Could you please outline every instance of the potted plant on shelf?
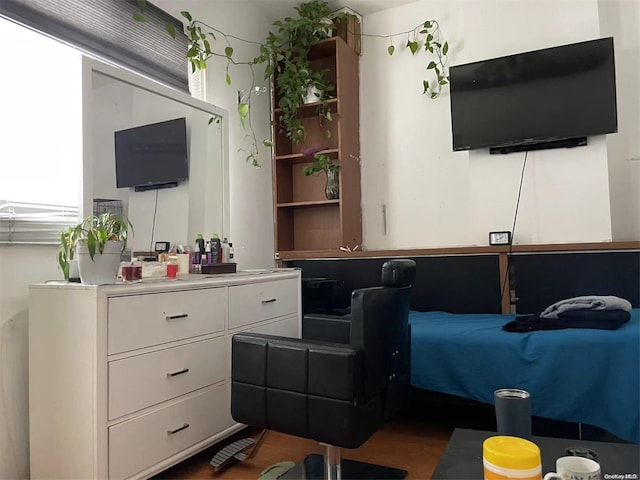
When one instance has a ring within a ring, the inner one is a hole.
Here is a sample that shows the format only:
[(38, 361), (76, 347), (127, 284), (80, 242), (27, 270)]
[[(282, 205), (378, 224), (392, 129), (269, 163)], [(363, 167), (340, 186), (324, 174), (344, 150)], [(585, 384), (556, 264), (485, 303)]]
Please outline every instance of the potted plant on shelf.
[(331, 11), (327, 3), (319, 0), (313, 0), (295, 7), (299, 18), (288, 17), (273, 24), (277, 29), (275, 33), (271, 32), (260, 48), (260, 55), (254, 60), (255, 64), (266, 63), (265, 79), (273, 79), (276, 92), (277, 106), (282, 110), (275, 120), (276, 127), (282, 129), (291, 141), (298, 144), (304, 142), (306, 134), (303, 122), (297, 113), (304, 104), (319, 102), (318, 109), (319, 115), (331, 120), (327, 101), (331, 93), (335, 88), (327, 77), (326, 71), (314, 71), (308, 57), (312, 46), (319, 41), (330, 37), (333, 33), (333, 21), (329, 18)]
[[(64, 251), (73, 251), (78, 263), (79, 276), (83, 284), (96, 285), (114, 283), (116, 278), (120, 262), (120, 257), (126, 246), (129, 227), (133, 231), (133, 227), (129, 221), (122, 216), (110, 213), (89, 216), (76, 226), (70, 228), (61, 234), (61, 242), (65, 242), (67, 246), (61, 243), (60, 248), (63, 252), (58, 254), (58, 260), (63, 272), (69, 272), (69, 262), (72, 256)], [(64, 278), (68, 278), (66, 273)]]
[[(193, 71), (205, 69), (210, 58), (217, 57), (226, 59), (228, 65), (224, 71), (227, 85), (231, 85), (230, 66), (246, 65), (251, 69), (252, 83), (249, 93), (237, 106), (242, 126), (249, 129), (252, 148), (245, 159), (255, 166), (260, 166), (258, 159), (258, 144), (249, 118), (251, 93), (256, 87), (255, 82), (254, 65), (266, 64), (264, 79), (272, 80), (275, 87), (278, 106), (281, 110), (273, 123), (293, 142), (299, 144), (305, 141), (306, 134), (304, 125), (297, 114), (301, 107), (318, 97), (318, 114), (331, 122), (332, 118), (327, 101), (334, 88), (323, 72), (312, 72), (307, 56), (313, 44), (336, 34), (336, 26), (342, 35), (366, 36), (360, 29), (358, 16), (347, 8), (332, 12), (326, 0), (311, 0), (295, 7), (300, 18), (288, 17), (273, 24), (277, 32), (270, 32), (265, 40), (260, 45), (259, 55), (250, 61), (239, 61), (235, 59), (231, 40), (238, 40), (256, 43), (226, 33), (195, 18), (186, 10), (180, 13), (187, 21), (185, 32), (190, 42), (186, 57)], [(448, 81), (447, 57), (449, 49), (448, 42), (441, 39), (440, 26), (436, 20), (427, 20), (409, 31), (386, 35), (372, 34), (367, 36), (389, 38), (388, 53), (391, 57), (396, 50), (394, 39), (407, 39), (404, 46), (415, 56), (420, 49), (431, 55), (426, 69), (435, 75), (435, 80), (421, 80), (422, 93), (433, 99), (438, 98)], [(134, 21), (146, 22), (145, 11), (149, 0), (135, 0), (141, 10), (133, 15)], [(223, 51), (215, 51), (216, 35), (222, 35), (225, 41)], [(175, 23), (169, 22), (166, 26), (168, 34), (175, 38)], [(272, 140), (266, 139), (261, 143), (267, 147), (273, 147)], [(349, 20), (359, 27), (349, 26)], [(328, 138), (332, 134), (327, 130)], [(362, 53), (358, 46), (357, 53)], [(213, 123), (213, 116), (208, 122)]]
[(325, 195), (328, 200), (339, 199), (339, 175), (340, 165), (334, 163), (332, 159), (328, 155), (321, 153), (316, 153), (314, 156), (314, 162), (304, 168), (303, 173), (307, 176), (319, 174), (321, 172), (325, 172), (326, 176), (326, 180)]

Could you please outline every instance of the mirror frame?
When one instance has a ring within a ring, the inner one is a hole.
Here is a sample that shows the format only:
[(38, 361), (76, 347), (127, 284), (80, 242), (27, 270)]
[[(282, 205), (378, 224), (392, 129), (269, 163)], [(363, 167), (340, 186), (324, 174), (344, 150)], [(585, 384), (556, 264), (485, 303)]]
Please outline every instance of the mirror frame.
[[(223, 236), (229, 236), (230, 215), (229, 194), (229, 135), (228, 112), (224, 109), (193, 97), (184, 92), (169, 87), (136, 73), (83, 55), (82, 62), (82, 117), (83, 139), (82, 184), (80, 192), (81, 219), (93, 213), (93, 179), (92, 146), (93, 97), (92, 74), (97, 73), (176, 102), (221, 118), (222, 164), (222, 220)], [(185, 69), (189, 66), (185, 63)]]

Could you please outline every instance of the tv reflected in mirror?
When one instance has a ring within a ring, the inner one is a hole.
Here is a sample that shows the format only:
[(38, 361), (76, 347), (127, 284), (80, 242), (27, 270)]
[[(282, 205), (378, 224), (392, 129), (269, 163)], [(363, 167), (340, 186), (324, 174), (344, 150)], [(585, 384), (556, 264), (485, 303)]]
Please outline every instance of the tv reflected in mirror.
[(116, 180), (117, 188), (132, 187), (139, 191), (177, 186), (180, 182), (188, 179), (189, 170), (186, 123), (186, 117), (131, 128), (114, 132), (116, 172)]

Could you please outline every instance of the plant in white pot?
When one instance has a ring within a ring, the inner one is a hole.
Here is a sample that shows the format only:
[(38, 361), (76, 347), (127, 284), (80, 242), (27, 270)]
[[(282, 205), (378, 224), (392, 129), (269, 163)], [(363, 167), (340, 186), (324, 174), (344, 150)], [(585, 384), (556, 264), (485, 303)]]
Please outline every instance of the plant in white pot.
[(93, 215), (86, 218), (77, 226), (79, 233), (75, 248), (80, 277), (83, 284), (95, 285), (115, 283), (122, 253), (126, 247), (128, 228), (133, 231), (133, 227), (127, 219), (119, 215), (105, 213), (100, 215)]
[(60, 233), (60, 243), (57, 255), (57, 260), (66, 281), (79, 281), (79, 275), (78, 264), (75, 252), (76, 243), (81, 233), (81, 224), (73, 227), (69, 227)]

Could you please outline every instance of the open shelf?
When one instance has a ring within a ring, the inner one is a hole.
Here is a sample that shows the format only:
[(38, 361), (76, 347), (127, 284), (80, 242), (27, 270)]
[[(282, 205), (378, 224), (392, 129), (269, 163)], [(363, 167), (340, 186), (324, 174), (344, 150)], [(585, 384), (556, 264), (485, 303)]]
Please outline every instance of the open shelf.
[[(313, 161), (312, 155), (304, 155), (301, 153), (293, 153), (291, 154), (275, 156), (275, 160), (279, 162), (303, 163), (309, 163)], [(318, 153), (325, 154), (330, 156), (335, 159), (335, 158), (340, 151), (336, 148), (332, 149), (328, 149), (317, 152)]]
[[(273, 108), (273, 129), (274, 151), (273, 174), (275, 228), (275, 243), (277, 252), (337, 250), (344, 245), (362, 245), (359, 127), (359, 88), (358, 55), (342, 38), (334, 37), (322, 41), (312, 46), (309, 56), (312, 71), (327, 71), (327, 78), (336, 88), (329, 94), (334, 97), (327, 101), (332, 115), (332, 122), (318, 114), (321, 101), (302, 106), (298, 112), (306, 133), (304, 141), (298, 144), (291, 141), (280, 122), (282, 108)], [(319, 149), (318, 153), (328, 155), (339, 167), (340, 199), (327, 200), (325, 195), (326, 179), (324, 172), (309, 176), (304, 176), (304, 168), (315, 160), (313, 154), (305, 155), (301, 152)], [(274, 99), (277, 107), (277, 92)]]
[[(317, 102), (309, 103), (302, 106), (300, 108), (298, 111), (298, 115), (304, 118), (316, 115), (318, 114), (317, 108), (321, 106), (321, 102)], [(327, 100), (328, 107), (332, 114), (335, 114), (337, 111), (338, 98), (332, 98)], [(274, 109), (274, 115), (277, 119), (278, 114), (282, 113), (283, 109), (278, 107)]]
[(335, 199), (333, 200), (322, 200), (301, 202), (297, 202), (283, 203), (277, 204), (277, 208), (283, 208), (306, 207), (322, 206), (331, 205), (340, 205), (340, 199)]

